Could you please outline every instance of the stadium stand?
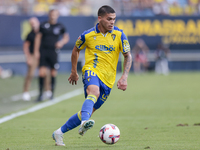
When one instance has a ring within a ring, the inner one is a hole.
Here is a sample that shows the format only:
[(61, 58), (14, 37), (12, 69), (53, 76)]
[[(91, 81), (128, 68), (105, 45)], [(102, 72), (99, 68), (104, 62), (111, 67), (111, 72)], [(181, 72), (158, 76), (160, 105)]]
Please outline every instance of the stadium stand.
[(26, 1), (28, 0), (8, 0), (4, 1), (0, 1), (0, 14), (13, 15), (46, 15), (49, 9), (54, 8), (59, 8), (61, 16), (75, 16), (80, 15), (87, 16), (92, 15), (96, 16), (96, 12), (92, 10), (96, 8), (100, 5), (107, 4), (111, 5), (116, 9), (117, 15), (128, 16), (143, 16), (166, 15), (178, 16), (183, 15), (200, 15), (200, 0), (103, 0), (99, 1), (87, 0), (32, 0)]

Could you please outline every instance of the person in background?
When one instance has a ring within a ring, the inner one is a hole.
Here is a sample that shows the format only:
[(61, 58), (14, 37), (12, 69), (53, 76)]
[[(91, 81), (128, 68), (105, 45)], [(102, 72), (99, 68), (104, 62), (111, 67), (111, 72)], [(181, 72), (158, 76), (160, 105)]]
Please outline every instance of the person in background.
[[(31, 17), (29, 20), (30, 25), (32, 30), (31, 31), (27, 36), (27, 37), (23, 44), (23, 50), (25, 55), (27, 66), (27, 71), (26, 76), (24, 81), (23, 92), (22, 99), (25, 101), (29, 101), (31, 100), (31, 96), (29, 92), (30, 84), (31, 86), (31, 81), (34, 75), (35, 71), (38, 66), (38, 60), (35, 58), (34, 53), (34, 46), (35, 36), (39, 31), (40, 22), (39, 21), (36, 17)], [(48, 98), (49, 96), (50, 98), (51, 94), (49, 83), (49, 74), (45, 79), (45, 90), (44, 96)]]
[(148, 68), (149, 64), (147, 60), (148, 60), (147, 58), (147, 54), (149, 51), (149, 49), (145, 43), (143, 39), (137, 39), (135, 46), (133, 47), (132, 52), (134, 56), (134, 61), (133, 59), (134, 67), (134, 72), (137, 73), (141, 73), (142, 71), (146, 71)]
[(168, 55), (170, 52), (170, 50), (167, 45), (162, 44), (164, 43), (159, 43), (158, 45), (155, 53), (156, 55), (155, 71), (158, 74), (168, 75), (169, 71), (168, 62)]
[(33, 54), (34, 49), (34, 45), (35, 37), (36, 34), (39, 30), (40, 23), (38, 19), (35, 17), (33, 17), (29, 19), (29, 22), (32, 29), (30, 33), (28, 34), (26, 39), (23, 44), (23, 50), (25, 55), (27, 67), (27, 71), (25, 79), (23, 89), (23, 93), (22, 98), (24, 101), (28, 101), (32, 98), (31, 97), (29, 93), (29, 89), (33, 76), (38, 64), (38, 62), (35, 58)]
[(53, 9), (49, 11), (49, 17), (48, 21), (41, 23), (39, 31), (36, 36), (35, 41), (34, 53), (35, 57), (39, 60), (39, 95), (37, 99), (38, 102), (43, 100), (42, 93), (43, 93), (44, 79), (45, 78), (47, 74), (48, 68), (50, 68), (51, 82), (50, 81), (51, 87), (51, 95), (50, 99), (53, 99), (56, 81), (57, 69), (59, 68), (58, 59), (58, 53), (61, 48), (66, 44), (68, 43), (69, 39), (69, 35), (66, 31), (66, 28), (62, 24), (57, 22), (57, 21), (59, 17), (59, 12), (55, 9)]

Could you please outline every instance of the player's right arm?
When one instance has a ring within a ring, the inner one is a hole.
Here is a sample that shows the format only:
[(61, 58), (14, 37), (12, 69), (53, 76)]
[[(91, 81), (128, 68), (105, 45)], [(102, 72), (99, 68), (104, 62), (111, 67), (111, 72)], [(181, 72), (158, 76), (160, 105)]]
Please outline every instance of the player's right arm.
[(80, 51), (75, 45), (72, 51), (71, 60), (72, 67), (70, 77), (68, 79), (69, 83), (73, 85), (76, 84), (77, 84), (77, 82), (79, 78), (79, 76), (77, 72), (77, 65)]
[(39, 51), (41, 42), (42, 34), (40, 32), (36, 34), (34, 46), (34, 56), (37, 58), (35, 59), (39, 59), (40, 55)]
[(77, 84), (77, 82), (79, 78), (77, 71), (77, 65), (80, 51), (84, 48), (85, 48), (85, 35), (84, 33), (80, 35), (77, 40), (72, 52), (71, 58), (71, 62), (72, 66), (70, 77), (68, 79), (69, 83), (73, 85), (76, 84)]

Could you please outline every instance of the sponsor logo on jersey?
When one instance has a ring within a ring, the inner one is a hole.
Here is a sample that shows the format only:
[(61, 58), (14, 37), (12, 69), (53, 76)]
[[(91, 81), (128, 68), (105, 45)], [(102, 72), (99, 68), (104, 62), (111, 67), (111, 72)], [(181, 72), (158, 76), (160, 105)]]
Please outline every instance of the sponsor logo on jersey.
[(95, 47), (96, 49), (104, 52), (107, 53), (107, 54), (113, 52), (111, 51), (115, 51), (115, 47), (112, 46), (114, 45), (109, 45), (109, 47), (105, 45), (96, 45)]
[(90, 82), (90, 78), (91, 77), (87, 78), (87, 81)]

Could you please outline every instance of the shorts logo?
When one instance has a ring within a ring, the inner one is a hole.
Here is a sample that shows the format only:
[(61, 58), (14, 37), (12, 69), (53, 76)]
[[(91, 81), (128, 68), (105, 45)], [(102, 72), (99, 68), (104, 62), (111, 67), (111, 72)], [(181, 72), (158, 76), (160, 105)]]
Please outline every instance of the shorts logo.
[(87, 81), (90, 82), (90, 78), (91, 77), (87, 78)]
[(97, 45), (94, 47), (98, 50), (105, 52), (107, 54), (113, 52), (111, 51), (115, 51), (115, 47), (112, 46), (114, 45), (109, 45), (109, 47), (108, 47), (105, 45)]
[(105, 102), (108, 96), (108, 95), (103, 94), (101, 98), (99, 99)]

